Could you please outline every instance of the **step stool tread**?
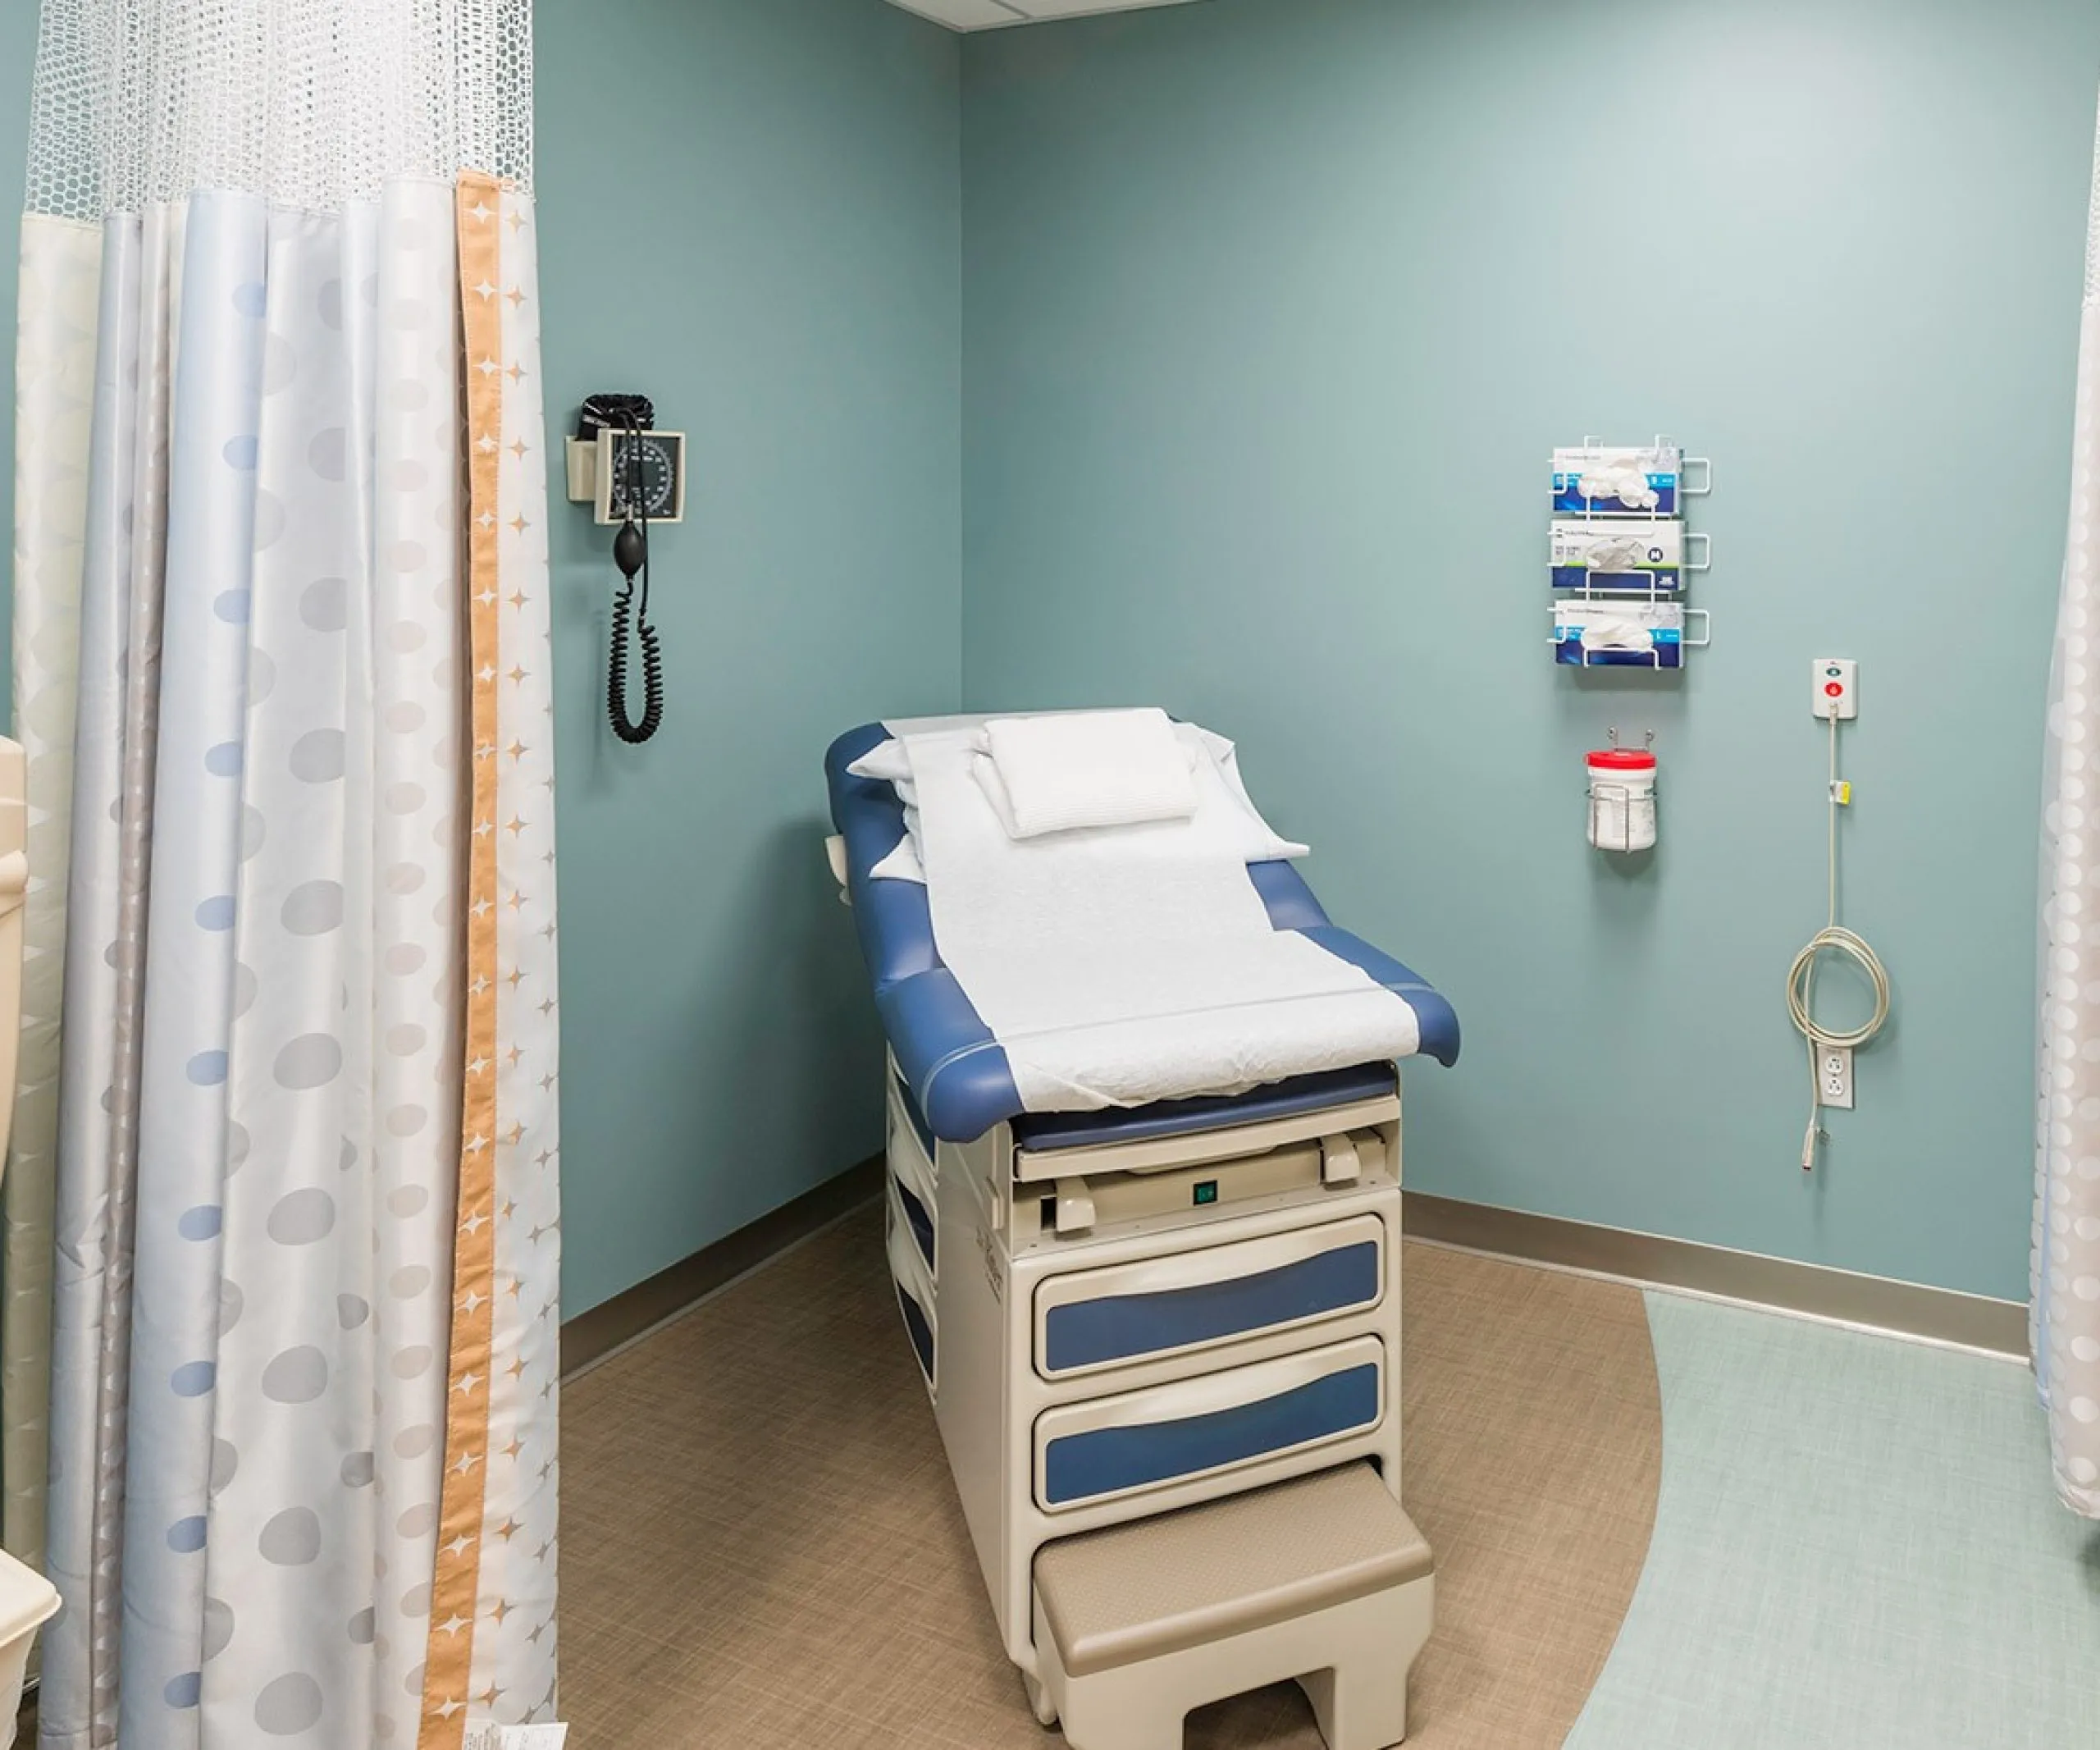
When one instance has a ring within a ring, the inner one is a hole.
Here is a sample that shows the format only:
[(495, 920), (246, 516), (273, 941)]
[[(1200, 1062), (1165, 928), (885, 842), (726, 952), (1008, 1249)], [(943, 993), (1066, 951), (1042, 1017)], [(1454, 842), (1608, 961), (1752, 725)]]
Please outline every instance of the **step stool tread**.
[(1434, 1570), (1430, 1547), (1368, 1462), (1358, 1462), (1193, 1508), (1078, 1536), (1046, 1546), (1036, 1556), (1033, 1580), (1042, 1611), (1066, 1673), (1080, 1676), (1242, 1633), (1420, 1579)]

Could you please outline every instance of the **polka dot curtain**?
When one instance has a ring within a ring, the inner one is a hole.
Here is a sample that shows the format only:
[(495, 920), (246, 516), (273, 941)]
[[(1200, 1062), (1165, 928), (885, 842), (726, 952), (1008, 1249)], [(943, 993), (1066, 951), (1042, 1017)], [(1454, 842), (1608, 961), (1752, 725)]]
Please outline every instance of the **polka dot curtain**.
[(2100, 142), (2098, 139), (2075, 412), (2071, 517), (2054, 653), (2046, 742), (2047, 773), (2042, 852), (2043, 905), (2037, 1190), (2033, 1238), (2031, 1338), (2060, 1495), (2075, 1512), (2100, 1519)]
[[(286, 1745), (454, 1750), (470, 1722), (555, 1717), (559, 1224), (554, 839), (536, 222), (529, 193), (529, 11), (520, 0), (47, 0), (22, 276), (15, 660), (17, 733), (30, 753), (34, 895), (7, 1246), (46, 1270), (49, 1372), (13, 1307), (7, 1334), (9, 1428), (48, 1378), (48, 1488), (25, 1487), (26, 1441), (5, 1452), (10, 1536), (39, 1539), (65, 1604), (43, 1639), (42, 1743), (52, 1750)], [(225, 107), (226, 90), (336, 93), (285, 118)]]

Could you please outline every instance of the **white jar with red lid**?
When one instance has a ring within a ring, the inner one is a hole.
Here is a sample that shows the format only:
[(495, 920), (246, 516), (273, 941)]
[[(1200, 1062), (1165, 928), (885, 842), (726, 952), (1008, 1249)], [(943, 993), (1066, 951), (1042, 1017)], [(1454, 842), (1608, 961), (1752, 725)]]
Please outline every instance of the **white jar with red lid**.
[(1614, 852), (1638, 852), (1653, 848), (1658, 837), (1655, 795), (1657, 761), (1653, 752), (1614, 747), (1591, 751), (1587, 756), (1589, 809), (1588, 841), (1593, 847)]

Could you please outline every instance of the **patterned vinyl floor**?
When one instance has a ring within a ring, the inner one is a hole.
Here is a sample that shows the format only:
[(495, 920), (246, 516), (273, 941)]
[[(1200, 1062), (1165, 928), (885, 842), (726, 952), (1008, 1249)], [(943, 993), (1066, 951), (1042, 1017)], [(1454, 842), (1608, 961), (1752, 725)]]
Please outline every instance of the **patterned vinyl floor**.
[[(887, 1289), (876, 1210), (851, 1217), (576, 1382), (564, 1394), (562, 1693), (575, 1750), (805, 1750), (824, 1745), (942, 1750), (1053, 1750), (1063, 1739), (1037, 1727), (1000, 1646), (936, 1432)], [(1418, 1245), (1405, 1258), (1405, 1496), (1439, 1558), (1438, 1631), (1413, 1674), (1409, 1744), (1427, 1750), (1518, 1750), (1561, 1743), (1601, 1672), (1642, 1569), (1657, 1495), (1662, 1427), (1646, 1314), (1638, 1291)], [(1190, 1720), (1189, 1750), (1312, 1750), (1320, 1742), (1303, 1697), (1288, 1684), (1206, 1709)]]

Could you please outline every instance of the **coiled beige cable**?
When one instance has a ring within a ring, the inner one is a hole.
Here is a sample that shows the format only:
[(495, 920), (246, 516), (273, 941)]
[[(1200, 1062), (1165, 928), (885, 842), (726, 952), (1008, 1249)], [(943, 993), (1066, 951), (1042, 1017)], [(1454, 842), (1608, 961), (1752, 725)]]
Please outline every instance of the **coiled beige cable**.
[[(1838, 820), (1840, 805), (1838, 772), (1838, 720), (1833, 711), (1830, 723), (1828, 864), (1828, 906), (1826, 926), (1806, 944), (1792, 962), (1787, 979), (1787, 1003), (1792, 1020), (1807, 1043), (1811, 1090), (1811, 1106), (1801, 1163), (1803, 1172), (1813, 1171), (1818, 1142), (1823, 1135), (1819, 1117), (1822, 1107), (1819, 1053), (1826, 1048), (1853, 1050), (1870, 1042), (1880, 1032), (1890, 1012), (1891, 989), (1887, 971), (1871, 947), (1857, 934), (1838, 924)], [(1874, 994), (1874, 1006), (1869, 1018), (1857, 1027), (1834, 1031), (1817, 1023), (1812, 1012), (1813, 978), (1819, 956), (1827, 953), (1843, 954), (1854, 961), (1865, 971)]]

